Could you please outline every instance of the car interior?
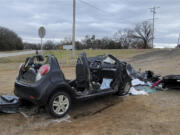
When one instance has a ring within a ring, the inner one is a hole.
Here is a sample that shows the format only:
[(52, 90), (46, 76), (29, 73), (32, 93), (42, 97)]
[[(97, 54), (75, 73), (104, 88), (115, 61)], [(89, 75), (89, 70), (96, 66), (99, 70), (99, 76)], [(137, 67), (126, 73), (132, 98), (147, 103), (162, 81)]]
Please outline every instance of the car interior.
[(104, 56), (93, 57), (87, 58), (85, 53), (81, 53), (83, 54), (80, 54), (77, 60), (76, 67), (76, 79), (72, 81), (68, 81), (72, 88), (73, 87), (79, 92), (87, 94), (91, 94), (93, 93), (100, 92), (103, 90), (108, 90), (110, 89), (116, 75), (117, 70), (117, 66), (115, 60), (114, 60), (108, 56), (102, 55)]
[(36, 56), (26, 58), (25, 63), (20, 65), (20, 68), (18, 78), (20, 81), (25, 83), (30, 84), (34, 83), (36, 80), (36, 78), (38, 71), (42, 65), (47, 64), (50, 62), (48, 58), (49, 57), (45, 57), (45, 58), (41, 55), (34, 55)]

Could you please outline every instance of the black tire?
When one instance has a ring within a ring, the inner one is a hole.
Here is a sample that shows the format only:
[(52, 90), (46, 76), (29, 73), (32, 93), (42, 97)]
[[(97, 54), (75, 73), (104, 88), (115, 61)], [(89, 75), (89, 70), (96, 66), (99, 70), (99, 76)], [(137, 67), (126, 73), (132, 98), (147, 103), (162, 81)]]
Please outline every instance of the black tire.
[[(61, 91), (63, 92), (58, 92), (54, 94), (50, 97), (49, 101), (46, 107), (48, 113), (53, 117), (60, 118), (64, 116), (68, 113), (71, 106), (71, 98), (67, 92)], [(63, 102), (66, 100), (67, 100), (68, 104), (67, 107), (63, 104)], [(62, 101), (62, 105), (59, 100), (60, 100), (60, 98), (62, 98), (63, 101)], [(58, 113), (58, 110), (61, 111), (63, 111)], [(65, 106), (63, 107), (62, 107), (63, 105)], [(56, 105), (58, 106), (55, 106)], [(58, 108), (55, 108), (56, 107)], [(59, 109), (60, 108), (62, 109)]]
[(126, 83), (125, 81), (123, 88), (119, 89), (118, 93), (117, 94), (117, 95), (122, 96), (127, 95), (128, 94), (131, 87), (131, 81), (127, 81)]

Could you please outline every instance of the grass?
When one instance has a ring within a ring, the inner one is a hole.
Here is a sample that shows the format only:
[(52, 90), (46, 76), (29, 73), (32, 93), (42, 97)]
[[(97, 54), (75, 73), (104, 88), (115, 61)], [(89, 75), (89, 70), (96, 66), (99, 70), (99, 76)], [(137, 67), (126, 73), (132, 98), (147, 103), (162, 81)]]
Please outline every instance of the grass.
[(27, 54), (29, 55), (25, 55), (13, 56), (0, 58), (0, 63), (21, 63), (25, 61), (26, 57), (30, 57), (34, 55), (32, 54)]
[[(59, 62), (61, 66), (74, 66), (76, 62), (78, 55), (83, 52), (86, 52), (87, 56), (90, 57), (100, 55), (107, 54), (111, 54), (120, 59), (122, 59), (124, 60), (132, 57), (139, 54), (146, 53), (152, 51), (151, 49), (118, 49), (114, 50), (116, 49), (98, 50), (94, 50), (88, 49), (90, 50), (79, 50), (75, 51), (75, 56), (76, 57), (72, 58), (72, 51), (70, 50), (59, 50), (45, 51), (44, 50), (43, 55), (51, 54), (49, 55), (55, 55)], [(0, 64), (17, 63), (23, 63), (27, 57), (30, 57), (34, 55), (32, 54), (28, 54), (28, 55), (10, 56), (11, 57), (0, 58)]]
[(117, 49), (116, 50), (114, 49), (110, 50), (112, 49), (104, 50), (93, 50), (89, 49), (91, 50), (78, 50), (75, 52), (75, 56), (76, 57), (72, 58), (72, 51), (68, 50), (62, 50), (50, 51), (46, 51), (44, 52), (45, 56), (47, 54), (51, 54), (56, 56), (58, 60), (61, 65), (74, 65), (76, 62), (77, 58), (80, 53), (84, 52), (88, 55), (86, 56), (89, 57), (100, 55), (107, 54), (111, 54), (120, 59), (125, 59), (130, 58), (136, 55), (149, 52), (153, 50), (148, 49), (144, 50), (146, 49)]
[(12, 56), (8, 57), (0, 58), (0, 72), (8, 71), (17, 70), (18, 72), (18, 68), (20, 64), (20, 63), (24, 63), (26, 58), (29, 57), (33, 56), (33, 54), (29, 54), (31, 55), (26, 55)]

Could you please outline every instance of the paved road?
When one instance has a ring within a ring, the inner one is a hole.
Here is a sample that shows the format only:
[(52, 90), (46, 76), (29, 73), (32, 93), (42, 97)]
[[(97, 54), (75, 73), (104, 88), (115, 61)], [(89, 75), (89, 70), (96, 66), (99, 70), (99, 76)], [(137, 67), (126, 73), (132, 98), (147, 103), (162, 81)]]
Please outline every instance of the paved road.
[(6, 53), (2, 52), (2, 54), (0, 51), (0, 58), (12, 56), (16, 56), (21, 55), (31, 54), (35, 53), (35, 50), (30, 50), (32, 51), (25, 51), (19, 52), (15, 52), (9, 53), (11, 52)]

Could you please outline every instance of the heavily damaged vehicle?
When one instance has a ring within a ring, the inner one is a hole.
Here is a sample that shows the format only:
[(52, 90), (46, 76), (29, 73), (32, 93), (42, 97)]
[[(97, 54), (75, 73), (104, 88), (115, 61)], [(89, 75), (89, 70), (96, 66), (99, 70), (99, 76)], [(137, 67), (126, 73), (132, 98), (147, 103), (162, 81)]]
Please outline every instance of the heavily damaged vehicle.
[(54, 117), (61, 117), (65, 115), (69, 110), (71, 106), (72, 101), (86, 99), (104, 95), (109, 94), (114, 94), (123, 95), (127, 94), (131, 86), (131, 79), (127, 72), (127, 66), (126, 62), (123, 62), (111, 55), (105, 55), (87, 58), (85, 53), (83, 53), (78, 56), (76, 67), (76, 78), (73, 80), (67, 80), (64, 75), (61, 69), (55, 56), (51, 56), (49, 55), (45, 57), (38, 55), (33, 56), (26, 59), (25, 63), (20, 66), (19, 73), (17, 78), (15, 82), (15, 87), (14, 92), (16, 96), (23, 100), (27, 100), (34, 104), (41, 106), (45, 106), (48, 112)]

